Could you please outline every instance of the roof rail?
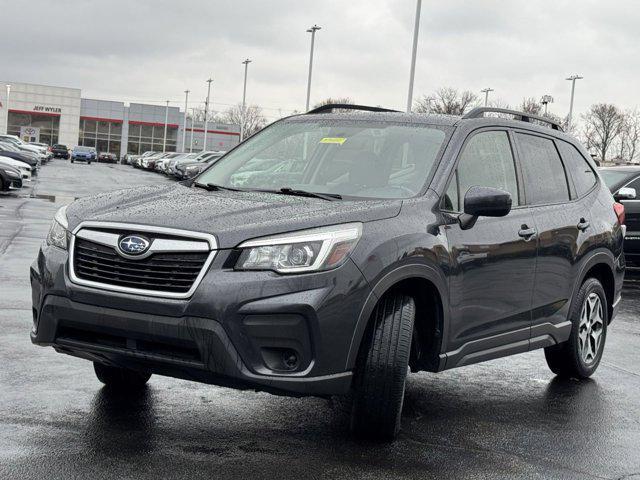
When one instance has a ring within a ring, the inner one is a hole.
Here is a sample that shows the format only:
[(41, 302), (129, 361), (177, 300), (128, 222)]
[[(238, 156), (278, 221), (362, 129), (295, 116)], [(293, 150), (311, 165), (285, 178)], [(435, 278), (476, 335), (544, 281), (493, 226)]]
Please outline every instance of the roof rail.
[(362, 105), (346, 104), (326, 104), (308, 111), (307, 114), (329, 113), (336, 109), (342, 109), (363, 111), (376, 112), (392, 112), (399, 113), (399, 111), (380, 107), (366, 106)]
[(559, 123), (550, 118), (524, 112), (502, 108), (486, 107), (477, 107), (470, 111), (461, 118), (465, 119), (482, 118), (485, 113), (500, 113), (513, 115), (515, 120), (531, 123), (531, 120), (535, 120), (544, 123), (549, 124), (553, 130), (563, 131)]

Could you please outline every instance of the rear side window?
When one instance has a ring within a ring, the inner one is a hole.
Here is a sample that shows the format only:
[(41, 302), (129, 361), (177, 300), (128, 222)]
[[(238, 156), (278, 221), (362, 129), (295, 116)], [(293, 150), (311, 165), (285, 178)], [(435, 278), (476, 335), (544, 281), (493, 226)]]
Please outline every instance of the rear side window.
[(569, 200), (569, 190), (565, 171), (561, 160), (553, 141), (549, 139), (532, 135), (517, 133), (516, 135), (519, 146), (521, 165), (524, 178), (527, 203), (531, 205), (539, 205), (565, 202)]
[(577, 198), (581, 197), (587, 193), (596, 183), (596, 175), (587, 161), (574, 146), (564, 141), (558, 140), (557, 145), (565, 165), (566, 169), (570, 172), (576, 190)]
[(453, 211), (462, 211), (464, 206), (464, 196), (471, 186), (480, 186), (497, 188), (509, 192), (514, 206), (519, 204), (519, 199), (514, 160), (508, 136), (505, 131), (489, 131), (477, 134), (468, 141), (461, 154), (457, 169), (443, 200), (443, 209)]

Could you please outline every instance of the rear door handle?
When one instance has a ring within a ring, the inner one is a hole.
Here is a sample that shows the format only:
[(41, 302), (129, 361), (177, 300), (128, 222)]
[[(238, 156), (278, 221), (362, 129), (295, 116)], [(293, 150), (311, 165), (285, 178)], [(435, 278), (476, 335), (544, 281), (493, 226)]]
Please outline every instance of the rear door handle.
[(530, 228), (526, 225), (522, 225), (521, 229), (519, 230), (518, 235), (526, 240), (528, 240), (534, 236), (537, 232), (534, 228)]
[(580, 231), (584, 231), (590, 226), (590, 222), (586, 220), (583, 218), (581, 218), (579, 224), (578, 222), (577, 227)]

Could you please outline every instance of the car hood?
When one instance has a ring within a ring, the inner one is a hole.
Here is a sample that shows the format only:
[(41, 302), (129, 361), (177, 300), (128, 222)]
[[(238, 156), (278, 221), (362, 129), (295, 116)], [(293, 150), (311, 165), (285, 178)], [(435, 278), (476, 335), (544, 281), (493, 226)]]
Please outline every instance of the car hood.
[(366, 222), (396, 216), (401, 208), (402, 200), (338, 201), (328, 201), (320, 199), (253, 192), (211, 191), (179, 185), (167, 186), (147, 186), (109, 192), (79, 199), (68, 206), (67, 213), (70, 231), (83, 221), (97, 221), (151, 225), (210, 233), (216, 236), (220, 248), (231, 248), (248, 239), (273, 234), (329, 225), (358, 221)]
[(11, 166), (15, 168), (20, 169), (31, 170), (31, 166), (27, 163), (17, 160), (1, 155), (0, 156), (0, 163)]
[(32, 156), (21, 153), (9, 151), (0, 151), (0, 156), (1, 156), (24, 162), (33, 167), (37, 165), (38, 160)]

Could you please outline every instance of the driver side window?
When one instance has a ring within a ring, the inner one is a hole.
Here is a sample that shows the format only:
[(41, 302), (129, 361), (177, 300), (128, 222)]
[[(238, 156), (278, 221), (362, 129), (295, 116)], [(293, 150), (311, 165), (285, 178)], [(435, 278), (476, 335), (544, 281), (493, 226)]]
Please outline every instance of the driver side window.
[(509, 192), (514, 206), (519, 205), (519, 199), (514, 160), (507, 132), (503, 131), (487, 131), (475, 135), (468, 141), (459, 157), (459, 162), (445, 195), (442, 208), (445, 210), (459, 212), (463, 210), (464, 204), (464, 197), (469, 188), (473, 186), (493, 187)]

